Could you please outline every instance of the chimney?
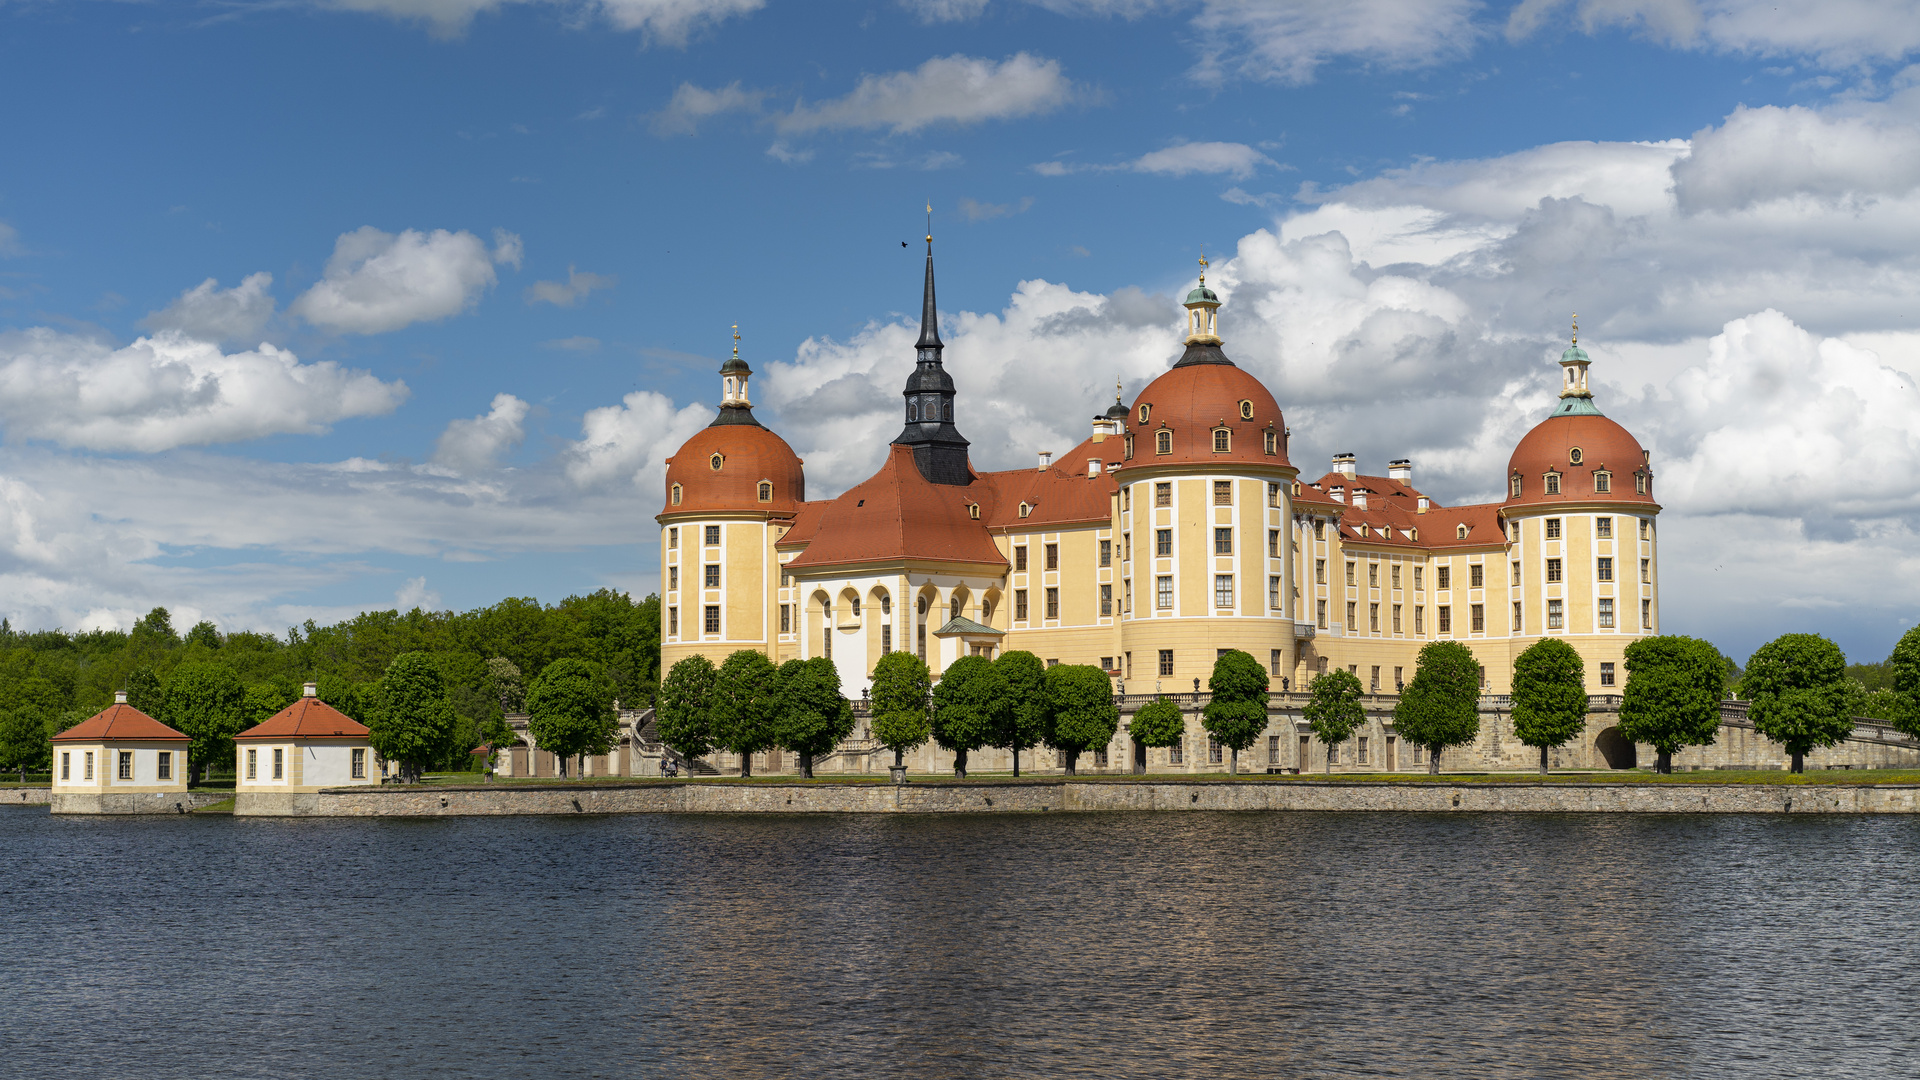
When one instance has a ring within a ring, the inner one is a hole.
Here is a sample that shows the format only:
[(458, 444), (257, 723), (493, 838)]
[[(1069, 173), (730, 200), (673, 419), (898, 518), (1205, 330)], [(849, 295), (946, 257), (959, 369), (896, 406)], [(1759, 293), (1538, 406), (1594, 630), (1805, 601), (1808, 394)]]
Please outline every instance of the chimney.
[(1113, 421), (1104, 416), (1095, 416), (1092, 422), (1092, 440), (1095, 444), (1102, 442), (1113, 433)]
[(1357, 486), (1353, 489), (1352, 498), (1352, 503), (1356, 508), (1367, 509), (1367, 489)]
[(1337, 502), (1343, 503), (1346, 501), (1345, 494), (1345, 486), (1336, 484), (1331, 486), (1329, 492), (1329, 496)]
[(1389, 462), (1389, 478), (1402, 484), (1411, 485), (1412, 466), (1410, 459), (1403, 458)]
[(1342, 474), (1351, 480), (1357, 475), (1356, 456), (1351, 453), (1335, 454), (1332, 460), (1333, 470)]
[(1422, 495), (1418, 499), (1417, 504), (1419, 513), (1423, 514), (1427, 512), (1429, 508), (1430, 502), (1427, 496)]
[(317, 683), (313, 682), (305, 682), (302, 688), (302, 697), (311, 698), (317, 697)]
[(116, 704), (127, 704), (127, 691), (121, 690), (115, 692), (114, 699)]
[(1046, 471), (1050, 466), (1053, 455), (1052, 452), (1043, 451), (1038, 453), (1038, 471)]
[(1096, 458), (1089, 458), (1087, 464), (1087, 476), (1090, 478), (1096, 478), (1101, 474), (1102, 466), (1102, 459)]

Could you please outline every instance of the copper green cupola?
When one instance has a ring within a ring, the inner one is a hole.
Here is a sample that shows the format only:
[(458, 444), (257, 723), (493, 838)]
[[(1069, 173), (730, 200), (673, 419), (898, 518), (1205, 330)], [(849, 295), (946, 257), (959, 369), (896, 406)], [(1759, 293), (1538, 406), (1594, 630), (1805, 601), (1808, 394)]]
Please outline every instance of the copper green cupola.
[(1578, 344), (1577, 313), (1573, 322), (1571, 345), (1561, 354), (1559, 362), (1563, 370), (1563, 388), (1560, 401), (1551, 416), (1586, 415), (1602, 415), (1594, 404), (1589, 383), (1589, 356)]

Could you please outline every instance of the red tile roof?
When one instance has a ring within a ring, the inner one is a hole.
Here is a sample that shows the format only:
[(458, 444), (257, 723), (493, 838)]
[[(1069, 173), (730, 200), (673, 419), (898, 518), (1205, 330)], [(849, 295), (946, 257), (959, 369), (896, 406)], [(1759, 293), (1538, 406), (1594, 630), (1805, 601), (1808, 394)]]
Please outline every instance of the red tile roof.
[[(1025, 531), (1049, 525), (1102, 524), (1111, 522), (1111, 498), (1118, 490), (1117, 481), (1105, 469), (1105, 463), (1119, 460), (1124, 444), (1114, 437), (1096, 445), (1090, 437), (1061, 458), (1057, 464), (1044, 469), (1020, 469), (980, 474), (980, 482), (992, 493), (992, 499), (982, 499), (982, 522), (995, 532)], [(1095, 475), (1087, 474), (1090, 460), (1102, 459), (1101, 471)], [(1023, 502), (1029, 506), (1029, 516), (1021, 518), (1018, 511)]]
[(983, 505), (981, 520), (970, 517), (968, 504), (988, 502), (993, 496), (992, 485), (976, 481), (967, 487), (931, 484), (919, 473), (910, 446), (891, 445), (880, 471), (828, 504), (818, 517), (805, 551), (784, 566), (798, 568), (904, 559), (977, 563), (1002, 567), (1008, 565), (983, 526), (990, 508)]
[(267, 720), (235, 736), (235, 740), (278, 739), (319, 739), (326, 738), (365, 739), (370, 733), (368, 728), (315, 697), (303, 697), (292, 705), (275, 714)]
[[(792, 514), (804, 497), (804, 473), (802, 461), (779, 435), (756, 424), (724, 424), (706, 427), (687, 440), (667, 463), (666, 502), (659, 516), (720, 512), (763, 512), (775, 515)], [(758, 484), (764, 480), (772, 484), (771, 500), (763, 502), (758, 499)], [(676, 482), (682, 486), (682, 502), (674, 505), (671, 493)], [(720, 454), (720, 469), (712, 467), (712, 456)]]
[[(1657, 508), (1650, 494), (1637, 493), (1634, 474), (1647, 469), (1647, 455), (1634, 437), (1615, 421), (1598, 414), (1554, 415), (1538, 424), (1518, 443), (1510, 459), (1508, 477), (1518, 472), (1522, 481), (1522, 497), (1507, 499), (1508, 507), (1577, 502), (1613, 502)], [(1552, 495), (1545, 494), (1545, 474), (1550, 471), (1562, 472), (1561, 493)], [(1595, 492), (1595, 472), (1611, 472), (1610, 492)], [(1570, 459), (1575, 448), (1581, 452), (1581, 463), (1575, 466)]]
[[(1276, 400), (1258, 378), (1230, 363), (1178, 364), (1155, 379), (1137, 397), (1129, 420), (1137, 442), (1130, 466), (1182, 464), (1247, 463), (1287, 466), (1286, 425)], [(1215, 452), (1213, 429), (1225, 426), (1231, 433), (1229, 452)], [(1156, 434), (1163, 429), (1172, 431), (1170, 454), (1156, 453)], [(1275, 454), (1265, 454), (1264, 434), (1270, 430), (1276, 436)], [(1148, 420), (1140, 422), (1141, 406), (1150, 406)], [(1242, 401), (1250, 403), (1250, 416), (1242, 416)]]
[(54, 736), (53, 742), (142, 741), (191, 741), (188, 736), (156, 720), (132, 706), (122, 703), (116, 703), (77, 725)]

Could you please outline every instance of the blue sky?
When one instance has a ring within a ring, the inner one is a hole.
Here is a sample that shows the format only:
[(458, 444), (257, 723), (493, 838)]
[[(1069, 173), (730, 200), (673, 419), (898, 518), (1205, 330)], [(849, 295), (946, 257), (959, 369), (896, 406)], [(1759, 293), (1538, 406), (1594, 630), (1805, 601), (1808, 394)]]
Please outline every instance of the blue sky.
[(1272, 385), (1293, 426), (1296, 465), (1316, 477), (1333, 451), (1416, 459), (1416, 480), (1448, 503), (1493, 496), (1513, 441), (1550, 408), (1568, 314), (1578, 308), (1604, 408), (1652, 449), (1662, 483), (1666, 630), (1709, 635), (1736, 656), (1789, 629), (1827, 632), (1858, 658), (1879, 659), (1916, 610), (1920, 339), (1906, 321), (1920, 273), (1920, 12), (1914, 4), (1708, 0), (1378, 0), (1342, 6), (1221, 0), (883, 0), (862, 4), (729, 0), (345, 0), (264, 4), (4, 3), (0, 17), (0, 267), (0, 610), (21, 627), (124, 625), (156, 603), (233, 628), (271, 628), (402, 603), (459, 607), (610, 586), (650, 592), (662, 458), (710, 415), (717, 365), (738, 322), (763, 414), (807, 457), (812, 496), (834, 495), (877, 464), (910, 360), (923, 203), (932, 201), (949, 355), (979, 465), (1004, 468), (1073, 445), (1117, 378), (1134, 392), (1175, 352), (1179, 294), (1203, 250), (1213, 259), (1229, 352)]

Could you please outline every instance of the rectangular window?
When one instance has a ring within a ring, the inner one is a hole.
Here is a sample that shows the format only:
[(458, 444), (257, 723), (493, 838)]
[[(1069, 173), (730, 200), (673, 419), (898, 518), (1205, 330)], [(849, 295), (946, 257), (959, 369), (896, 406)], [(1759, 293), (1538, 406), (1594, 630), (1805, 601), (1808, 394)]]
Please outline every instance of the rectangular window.
[(1561, 519), (1557, 518), (1548, 518), (1545, 524), (1545, 539), (1552, 540), (1561, 538)]
[(704, 532), (706, 545), (711, 546), (720, 544), (720, 527), (716, 525), (705, 526)]
[(258, 763), (257, 758), (258, 752), (256, 748), (249, 748), (246, 753), (246, 780), (256, 780), (258, 774), (257, 769)]
[(1436, 585), (1438, 590), (1446, 590), (1450, 589), (1450, 567), (1446, 566), (1437, 567), (1437, 580)]
[(782, 604), (780, 607), (780, 632), (784, 634), (792, 633), (791, 620), (792, 605)]
[(704, 568), (704, 587), (709, 588), (720, 588), (720, 564), (707, 564)]
[(1396, 590), (1402, 589), (1402, 567), (1396, 564), (1391, 567), (1391, 587)]
[(1019, 621), (1026, 621), (1029, 617), (1027, 590), (1017, 588), (1014, 592), (1014, 605), (1015, 609), (1014, 618)]
[(1616, 686), (1615, 662), (1601, 662), (1600, 667), (1600, 686)]
[(883, 655), (893, 651), (892, 628), (891, 624), (883, 624), (881, 627), (881, 637), (880, 648)]
[(781, 573), (781, 588), (791, 588), (793, 585), (793, 576), (790, 571), (783, 569)]
[(1223, 760), (1223, 746), (1216, 740), (1210, 737), (1208, 738), (1208, 755), (1210, 764), (1221, 764)]
[(1516, 634), (1524, 632), (1523, 610), (1521, 602), (1515, 600), (1513, 604), (1511, 632)]
[(1131, 561), (1131, 533), (1123, 533), (1123, 561)]
[(1168, 557), (1172, 555), (1173, 533), (1171, 529), (1158, 529), (1155, 534), (1155, 553), (1157, 557)]
[(1163, 677), (1174, 675), (1174, 654), (1172, 649), (1160, 649), (1158, 653), (1158, 674)]
[(720, 625), (720, 607), (716, 605), (706, 605), (704, 611), (704, 633), (711, 634), (717, 634), (721, 632)]
[(157, 754), (157, 778), (161, 780), (172, 780), (172, 752), (162, 751)]
[(129, 751), (118, 751), (118, 769), (117, 778), (121, 780), (133, 780), (133, 753)]
[(1611, 487), (1611, 474), (1604, 472), (1595, 472), (1594, 477), (1595, 492), (1600, 493), (1610, 493)]
[(1640, 581), (1644, 583), (1650, 583), (1650, 560), (1643, 558), (1640, 562)]
[(1473, 564), (1469, 566), (1470, 588), (1484, 588), (1484, 564)]
[(1214, 603), (1216, 608), (1231, 608), (1233, 604), (1233, 575), (1216, 575), (1214, 581)]
[(678, 620), (678, 611), (677, 607), (670, 607), (668, 610), (669, 618), (668, 635), (678, 635), (679, 631)]
[(1556, 473), (1548, 473), (1545, 477), (1545, 493), (1551, 495), (1556, 495), (1560, 493), (1560, 474)]
[(1015, 572), (1025, 572), (1028, 568), (1028, 548), (1024, 545), (1014, 547), (1015, 562), (1014, 567)]
[(1643, 629), (1652, 629), (1651, 614), (1651, 602), (1648, 598), (1641, 601), (1641, 617)]
[(1379, 609), (1380, 605), (1377, 603), (1369, 603), (1369, 631), (1377, 634), (1380, 630)]
[(1099, 540), (1099, 567), (1110, 567), (1112, 563), (1112, 554), (1113, 544), (1110, 539)]
[(1368, 585), (1370, 589), (1375, 589), (1379, 588), (1379, 567), (1378, 563), (1369, 563)]
[(1380, 686), (1380, 666), (1374, 664), (1370, 669), (1370, 691), (1377, 693)]
[(1357, 633), (1356, 602), (1349, 601), (1346, 605), (1346, 629), (1348, 633)]
[(1391, 626), (1393, 634), (1400, 634), (1402, 631), (1402, 605), (1394, 604), (1391, 608)]
[(1610, 598), (1599, 598), (1598, 603), (1598, 624), (1600, 629), (1612, 629), (1615, 625), (1614, 599)]
[(1315, 579), (1317, 584), (1327, 584), (1326, 559), (1317, 559), (1315, 563)]
[(1281, 675), (1282, 671), (1282, 650), (1274, 649), (1270, 651), (1270, 674), (1276, 677)]
[(61, 757), (61, 762), (60, 779), (68, 782), (71, 778), (71, 752), (62, 752)]
[(1470, 633), (1485, 633), (1484, 605), (1474, 603), (1470, 608)]
[(1273, 610), (1281, 610), (1281, 576), (1269, 576), (1269, 607)]
[(93, 780), (94, 766), (94, 753), (90, 751), (84, 753), (83, 764), (83, 780), (89, 781)]
[[(1269, 482), (1267, 487), (1268, 507), (1278, 507), (1282, 506), (1281, 497), (1281, 484)], [(1273, 452), (1273, 447), (1270, 440), (1267, 450), (1268, 454)]]
[(1369, 747), (1367, 737), (1362, 736), (1357, 738), (1356, 742), (1357, 760), (1357, 764), (1367, 764)]
[(1564, 625), (1564, 600), (1548, 600), (1548, 630), (1562, 629)]
[(1597, 517), (1596, 522), (1596, 539), (1611, 539), (1613, 534), (1612, 529), (1613, 518), (1609, 517)]
[(1356, 569), (1356, 563), (1350, 560), (1345, 563), (1346, 575), (1346, 579), (1345, 583), (1349, 587), (1355, 586), (1357, 582)]
[(1547, 560), (1546, 569), (1546, 580), (1550, 583), (1557, 583), (1563, 581), (1562, 560), (1555, 558)]
[(366, 750), (362, 748), (354, 748), (351, 752), (351, 779), (363, 779), (367, 778), (366, 761)]
[(1226, 506), (1232, 504), (1232, 481), (1218, 480), (1213, 482), (1213, 504), (1217, 506)]
[(1413, 610), (1413, 615), (1414, 633), (1418, 636), (1424, 636), (1424, 607), (1420, 606), (1416, 606)]
[(1046, 618), (1055, 620), (1059, 619), (1059, 589), (1055, 587), (1050, 587), (1045, 590)]
[(1276, 765), (1280, 763), (1280, 736), (1268, 736), (1268, 763), (1271, 765)]
[(1443, 634), (1450, 634), (1452, 630), (1451, 621), (1451, 606), (1438, 606), (1437, 611), (1437, 632)]
[(1418, 592), (1423, 590), (1423, 567), (1415, 566), (1412, 571), (1413, 585), (1413, 589)]
[(1280, 546), (1280, 534), (1279, 530), (1269, 530), (1269, 557), (1276, 558), (1281, 557)]
[(1639, 472), (1635, 474), (1635, 485), (1636, 493), (1641, 494), (1647, 494), (1649, 489), (1649, 478), (1647, 474), (1643, 472)]
[(1155, 487), (1155, 507), (1169, 507), (1171, 503), (1171, 482), (1156, 482)]
[(1597, 580), (1609, 582), (1613, 580), (1613, 559), (1609, 557), (1601, 557), (1597, 559), (1596, 574)]
[(1314, 537), (1316, 541), (1324, 541), (1324, 531), (1325, 521), (1320, 519), (1315, 519), (1313, 524), (1314, 532)]
[(1232, 530), (1228, 528), (1214, 528), (1214, 554), (1219, 555), (1232, 555)]
[(669, 567), (669, 577), (668, 588), (670, 592), (679, 589), (679, 569), (677, 566)]
[(1168, 759), (1170, 765), (1180, 765), (1184, 763), (1184, 754), (1183, 747), (1180, 743), (1176, 743), (1168, 748)]
[(1171, 610), (1173, 606), (1173, 594), (1172, 577), (1163, 575), (1156, 578), (1156, 607), (1161, 610)]
[(1100, 589), (1100, 616), (1112, 616), (1112, 584), (1101, 584)]
[(679, 531), (677, 527), (669, 528), (669, 542), (668, 546), (670, 550), (678, 548), (678, 533)]
[(1638, 525), (1639, 539), (1644, 541), (1651, 539), (1651, 523), (1649, 519), (1638, 519)]
[(1124, 581), (1123, 588), (1123, 611), (1130, 613), (1132, 609), (1132, 586), (1131, 579), (1129, 578)]
[(284, 779), (284, 748), (273, 748), (273, 762), (272, 779), (277, 780)]
[(1045, 569), (1049, 571), (1057, 571), (1059, 567), (1058, 543), (1049, 543), (1045, 546)]
[(1521, 563), (1517, 560), (1510, 563), (1510, 585), (1516, 586), (1521, 584)]

